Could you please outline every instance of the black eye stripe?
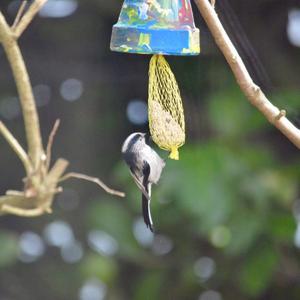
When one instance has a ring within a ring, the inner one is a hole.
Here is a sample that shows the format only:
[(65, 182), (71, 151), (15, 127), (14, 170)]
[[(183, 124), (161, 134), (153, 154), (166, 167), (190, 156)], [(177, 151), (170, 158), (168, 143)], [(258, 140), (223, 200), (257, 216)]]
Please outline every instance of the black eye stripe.
[(141, 139), (142, 135), (138, 133), (135, 135), (134, 135), (128, 145), (128, 149), (131, 149), (135, 143), (139, 140), (140, 137)]

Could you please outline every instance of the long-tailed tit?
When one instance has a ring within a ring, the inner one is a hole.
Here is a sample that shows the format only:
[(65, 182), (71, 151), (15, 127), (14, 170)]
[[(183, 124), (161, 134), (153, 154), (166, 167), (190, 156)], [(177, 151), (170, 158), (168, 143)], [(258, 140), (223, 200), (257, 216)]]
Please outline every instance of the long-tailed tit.
[(146, 142), (145, 133), (136, 132), (129, 135), (123, 144), (122, 149), (122, 154), (125, 161), (130, 168), (130, 172), (135, 182), (141, 191), (142, 193), (142, 210), (145, 224), (148, 226), (153, 233), (153, 224), (151, 216), (150, 208), (151, 194), (151, 187), (153, 183), (157, 183), (160, 179), (161, 173), (165, 165), (164, 161)]

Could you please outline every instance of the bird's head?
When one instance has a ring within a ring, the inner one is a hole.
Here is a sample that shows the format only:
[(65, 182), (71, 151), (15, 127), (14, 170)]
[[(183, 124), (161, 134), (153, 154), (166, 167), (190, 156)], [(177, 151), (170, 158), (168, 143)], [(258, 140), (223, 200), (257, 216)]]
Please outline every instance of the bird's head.
[(127, 138), (123, 144), (122, 149), (122, 153), (129, 151), (134, 148), (137, 147), (141, 147), (145, 145), (146, 143), (146, 133), (136, 132), (128, 136)]

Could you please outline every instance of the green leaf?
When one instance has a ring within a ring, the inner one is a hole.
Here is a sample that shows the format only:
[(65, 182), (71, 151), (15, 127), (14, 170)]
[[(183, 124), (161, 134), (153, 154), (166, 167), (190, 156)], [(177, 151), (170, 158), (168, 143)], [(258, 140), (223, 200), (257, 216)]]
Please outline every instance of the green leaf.
[(260, 245), (251, 255), (247, 257), (247, 261), (243, 268), (240, 278), (241, 288), (244, 292), (251, 296), (257, 296), (261, 294), (269, 285), (277, 268), (279, 260), (278, 255), (273, 248), (266, 245)]
[(275, 240), (290, 243), (292, 243), (294, 234), (296, 229), (296, 223), (293, 217), (290, 213), (276, 213), (274, 212), (271, 216), (269, 222), (269, 231), (271, 235)]

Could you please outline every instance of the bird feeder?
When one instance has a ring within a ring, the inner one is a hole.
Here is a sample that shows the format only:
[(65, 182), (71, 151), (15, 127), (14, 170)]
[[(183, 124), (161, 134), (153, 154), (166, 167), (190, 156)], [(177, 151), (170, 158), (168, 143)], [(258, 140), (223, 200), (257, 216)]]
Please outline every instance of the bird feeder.
[(141, 54), (152, 54), (155, 56), (150, 60), (149, 77), (149, 89), (148, 108), (150, 132), (154, 141), (160, 147), (171, 152), (170, 158), (178, 159), (178, 148), (184, 144), (185, 140), (185, 126), (182, 102), (178, 86), (175, 78), (168, 64), (162, 55), (170, 55), (185, 56), (198, 55), (200, 52), (199, 29), (195, 27), (193, 15), (190, 0), (125, 0), (122, 7), (118, 22), (113, 26), (110, 47), (112, 51)]
[(126, 52), (142, 54), (188, 55), (196, 55), (200, 53), (199, 33), (199, 29), (195, 27), (193, 15), (191, 7), (190, 0), (125, 0), (122, 7), (118, 22), (113, 26), (111, 42), (111, 50), (121, 52)]

